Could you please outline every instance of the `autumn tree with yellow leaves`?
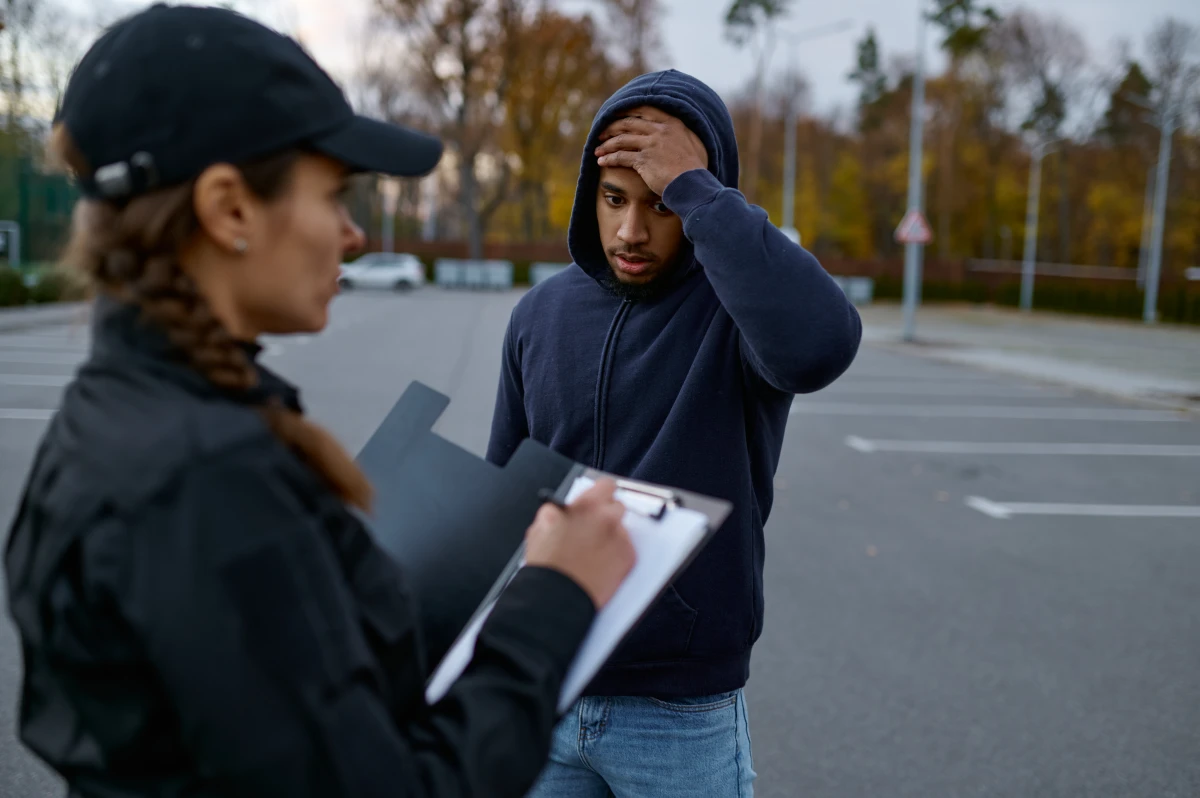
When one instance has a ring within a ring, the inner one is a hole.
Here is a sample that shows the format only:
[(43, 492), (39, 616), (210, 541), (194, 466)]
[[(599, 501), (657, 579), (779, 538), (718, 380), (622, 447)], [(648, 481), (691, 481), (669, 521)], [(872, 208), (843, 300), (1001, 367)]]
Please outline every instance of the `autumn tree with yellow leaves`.
[[(928, 257), (944, 261), (968, 259), (1016, 260), (1023, 248), (1030, 149), (1034, 141), (1058, 141), (1045, 160), (1037, 249), (1039, 261), (1135, 268), (1144, 249), (1145, 197), (1158, 153), (1158, 135), (1149, 113), (1167, 77), (1151, 41), (1144, 61), (1127, 54), (1115, 62), (1090, 52), (1071, 22), (1030, 7), (1001, 12), (982, 0), (934, 0), (931, 22), (949, 63), (943, 73), (928, 77), (924, 169), (928, 217), (936, 235)], [(447, 139), (454, 178), (443, 195), (438, 238), (493, 242), (564, 242), (578, 173), (580, 148), (592, 117), (605, 98), (640, 70), (668, 67), (660, 49), (661, 0), (597, 0), (582, 12), (531, 0), (376, 0), (383, 19), (404, 34), (404, 48), (385, 73), (406, 76), (405, 120), (424, 124)], [(892, 232), (905, 210), (912, 78), (910, 54), (885, 52), (869, 28), (847, 55), (846, 74), (859, 95), (853, 107), (819, 115), (804, 107), (797, 120), (796, 223), (806, 246), (827, 259), (888, 260), (899, 256)], [(743, 156), (743, 191), (781, 223), (784, 120), (787, 101), (802, 102), (803, 79), (791, 74), (727, 95)], [(1179, 280), (1185, 268), (1200, 265), (1200, 105), (1192, 97), (1174, 139), (1164, 243), (1164, 281)], [(1164, 20), (1153, 35), (1181, 43), (1178, 57), (1200, 63), (1198, 32), (1180, 21)]]

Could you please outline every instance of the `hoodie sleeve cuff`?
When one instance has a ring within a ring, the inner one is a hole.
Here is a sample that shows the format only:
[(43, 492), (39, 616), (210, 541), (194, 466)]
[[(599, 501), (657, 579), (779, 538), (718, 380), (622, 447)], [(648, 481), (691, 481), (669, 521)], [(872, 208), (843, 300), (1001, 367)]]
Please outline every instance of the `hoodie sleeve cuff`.
[(665, 189), (662, 198), (665, 205), (685, 222), (693, 211), (713, 201), (721, 191), (727, 188), (707, 169), (694, 169), (683, 173), (673, 180)]

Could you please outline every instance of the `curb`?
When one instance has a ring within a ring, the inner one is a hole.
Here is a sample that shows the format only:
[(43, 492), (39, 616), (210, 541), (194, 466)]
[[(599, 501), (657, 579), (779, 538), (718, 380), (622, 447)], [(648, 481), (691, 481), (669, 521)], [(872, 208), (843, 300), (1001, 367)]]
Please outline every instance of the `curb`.
[(873, 346), (892, 352), (963, 366), (986, 372), (1015, 376), (1035, 382), (1065, 387), (1098, 396), (1181, 413), (1200, 419), (1200, 403), (1189, 396), (1173, 394), (1166, 390), (1159, 394), (1105, 387), (1094, 381), (1081, 381), (1062, 374), (1054, 374), (1038, 369), (1024, 369), (1011, 365), (972, 357), (972, 352), (981, 353), (1004, 352), (980, 347), (930, 340), (920, 340), (914, 343), (907, 343), (891, 338), (879, 338), (868, 343)]
[(87, 323), (89, 315), (89, 303), (57, 303), (53, 305), (0, 309), (0, 333), (52, 325)]

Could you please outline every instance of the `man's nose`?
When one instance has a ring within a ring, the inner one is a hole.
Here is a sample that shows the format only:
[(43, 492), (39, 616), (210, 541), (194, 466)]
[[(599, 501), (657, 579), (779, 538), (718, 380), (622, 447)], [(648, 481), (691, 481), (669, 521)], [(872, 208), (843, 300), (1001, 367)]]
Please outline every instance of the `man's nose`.
[(643, 244), (649, 241), (649, 230), (640, 212), (635, 208), (630, 208), (625, 215), (618, 233), (618, 238), (625, 244)]

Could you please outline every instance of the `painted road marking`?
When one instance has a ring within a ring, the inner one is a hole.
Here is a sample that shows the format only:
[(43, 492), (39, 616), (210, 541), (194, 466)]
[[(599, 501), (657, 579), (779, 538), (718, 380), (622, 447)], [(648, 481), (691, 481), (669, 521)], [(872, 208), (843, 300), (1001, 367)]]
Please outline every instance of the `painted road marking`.
[(1003, 398), (1011, 398), (1066, 397), (1071, 395), (1069, 391), (1053, 388), (1039, 388), (1015, 386), (1001, 386), (993, 388), (980, 384), (943, 384), (933, 387), (925, 383), (905, 384), (882, 381), (877, 382), (864, 380), (859, 382), (836, 383), (827, 389), (826, 393), (896, 396), (963, 397), (984, 399)]
[(1056, 503), (1019, 503), (997, 502), (983, 497), (971, 496), (964, 501), (966, 505), (992, 518), (1006, 520), (1018, 515), (1078, 516), (1134, 518), (1200, 518), (1200, 506), (1178, 505), (1124, 505)]
[(0, 385), (36, 387), (64, 387), (74, 378), (69, 375), (44, 375), (22, 374), (0, 374)]
[(1034, 407), (1019, 406), (943, 405), (925, 403), (918, 405), (898, 405), (842, 403), (819, 403), (796, 400), (789, 411), (792, 415), (804, 415), (899, 417), (943, 419), (948, 418), (1027, 420), (1156, 422), (1179, 422), (1188, 420), (1188, 416), (1181, 412), (1166, 410)]
[(55, 409), (30, 409), (8, 408), (0, 408), (0, 420), (20, 420), (37, 421), (48, 420), (53, 417), (57, 410)]
[(80, 364), (83, 360), (83, 352), (61, 353), (46, 351), (36, 351), (20, 350), (6, 351), (0, 350), (0, 362), (9, 363), (47, 365), (63, 365), (74, 366)]
[(893, 440), (868, 439), (851, 435), (845, 439), (846, 446), (863, 453), (882, 453), (969, 454), (1055, 456), (1148, 456), (1171, 457), (1200, 457), (1200, 445), (1111, 444), (1099, 443), (992, 442)]
[(86, 342), (53, 341), (49, 340), (23, 338), (19, 339), (0, 337), (0, 349), (50, 350), (56, 351), (85, 353), (88, 347)]

